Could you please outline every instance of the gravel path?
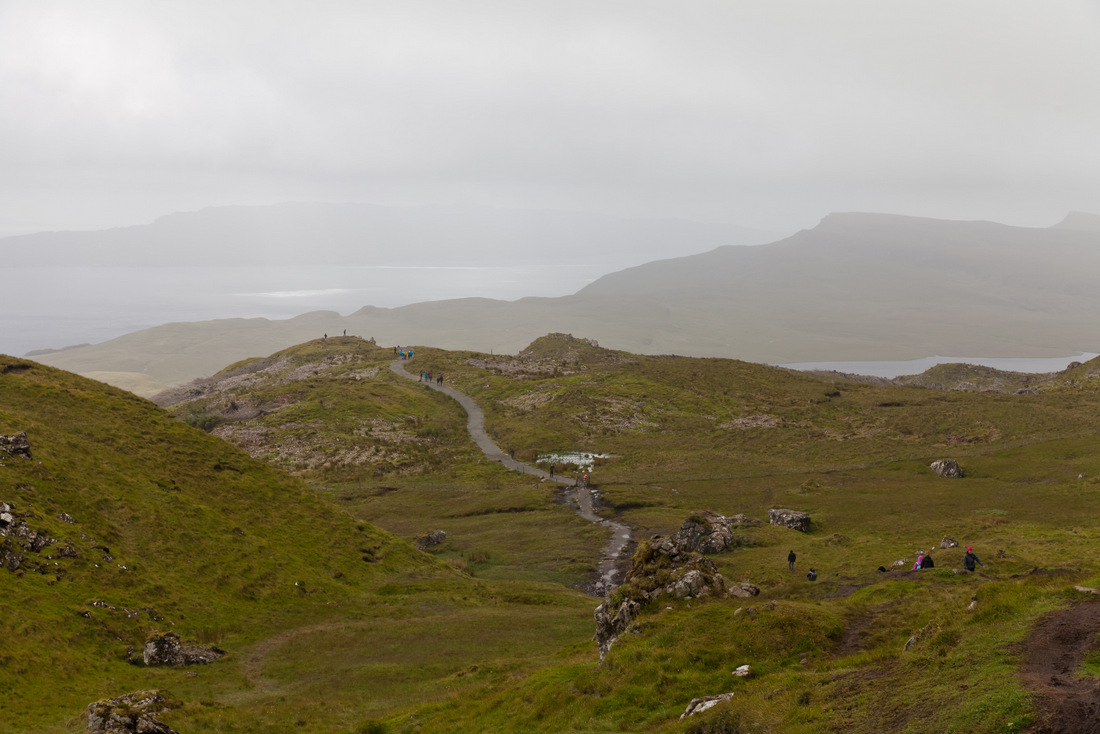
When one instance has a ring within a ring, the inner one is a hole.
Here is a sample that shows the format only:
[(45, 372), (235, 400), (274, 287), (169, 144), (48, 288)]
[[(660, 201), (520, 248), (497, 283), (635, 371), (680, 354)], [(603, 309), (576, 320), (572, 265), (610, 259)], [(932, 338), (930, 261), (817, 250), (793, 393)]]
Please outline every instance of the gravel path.
[[(606, 595), (615, 585), (619, 568), (626, 560), (623, 556), (626, 547), (630, 541), (631, 533), (629, 526), (599, 516), (594, 509), (591, 488), (578, 486), (574, 477), (557, 476), (551, 477), (548, 472), (515, 460), (499, 448), (488, 435), (484, 427), (484, 414), (478, 405), (468, 396), (446, 385), (433, 382), (421, 382), (425, 386), (448, 395), (459, 403), (468, 414), (467, 429), (471, 437), (487, 458), (499, 462), (509, 469), (545, 479), (566, 487), (566, 499), (581, 517), (590, 522), (604, 526), (611, 532), (611, 537), (601, 556), (598, 581), (594, 585), (592, 591), (599, 595)], [(390, 364), (391, 372), (408, 379), (419, 381), (417, 376), (405, 371), (403, 360), (397, 359)]]

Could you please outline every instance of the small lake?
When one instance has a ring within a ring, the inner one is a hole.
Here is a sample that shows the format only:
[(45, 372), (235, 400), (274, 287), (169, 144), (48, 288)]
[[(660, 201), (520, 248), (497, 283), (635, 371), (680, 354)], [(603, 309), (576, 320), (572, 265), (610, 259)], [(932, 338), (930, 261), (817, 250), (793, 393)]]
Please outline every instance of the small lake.
[(985, 366), (1000, 370), (1027, 373), (1047, 373), (1061, 371), (1073, 362), (1085, 362), (1100, 355), (1088, 352), (1072, 356), (1048, 358), (1007, 358), (953, 357), (935, 356), (911, 360), (895, 361), (862, 361), (790, 363), (777, 366), (803, 371), (814, 371), (821, 370), (888, 378), (919, 374), (939, 364), (961, 363)]

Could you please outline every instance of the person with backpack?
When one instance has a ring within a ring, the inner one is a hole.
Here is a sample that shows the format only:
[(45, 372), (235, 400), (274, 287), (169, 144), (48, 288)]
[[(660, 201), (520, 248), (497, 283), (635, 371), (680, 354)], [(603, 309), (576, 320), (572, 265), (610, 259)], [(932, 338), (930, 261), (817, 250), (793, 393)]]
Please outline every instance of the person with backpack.
[(975, 562), (984, 568), (984, 565), (972, 550), (972, 547), (968, 546), (964, 555), (963, 564), (966, 571), (973, 572), (976, 570), (975, 566)]
[(920, 569), (929, 569), (934, 568), (934, 562), (930, 555), (925, 555), (921, 562)]
[(812, 582), (816, 581), (817, 577), (817, 573), (815, 569), (811, 567), (811, 568), (807, 574), (807, 579)]
[(790, 571), (793, 571), (796, 559), (796, 555), (792, 548), (792, 550), (790, 550), (787, 558)]

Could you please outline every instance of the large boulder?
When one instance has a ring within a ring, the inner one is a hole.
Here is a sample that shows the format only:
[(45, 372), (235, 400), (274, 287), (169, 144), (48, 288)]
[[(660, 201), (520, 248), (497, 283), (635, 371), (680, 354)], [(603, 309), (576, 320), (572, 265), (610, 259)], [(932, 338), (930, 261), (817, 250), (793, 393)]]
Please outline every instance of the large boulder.
[(179, 706), (179, 702), (167, 694), (155, 689), (131, 692), (115, 698), (101, 700), (89, 705), (87, 731), (96, 734), (177, 734), (179, 733), (157, 720), (156, 715)]
[(940, 459), (931, 463), (930, 467), (938, 476), (946, 478), (961, 478), (965, 475), (956, 460), (952, 459)]
[(774, 508), (769, 510), (769, 520), (770, 524), (784, 527), (802, 532), (808, 532), (810, 528), (811, 520), (810, 516), (806, 513), (799, 511), (788, 509)]
[[(673, 539), (683, 549), (707, 554), (722, 552), (738, 545), (739, 540), (734, 531), (742, 527), (760, 525), (759, 521), (741, 514), (729, 518), (709, 511), (694, 512), (683, 524)], [(743, 537), (740, 542), (744, 542)]]
[(225, 652), (219, 648), (213, 647), (186, 646), (181, 644), (179, 635), (175, 633), (167, 633), (163, 635), (155, 635), (145, 643), (143, 658), (146, 666), (179, 666), (211, 663), (224, 656)]

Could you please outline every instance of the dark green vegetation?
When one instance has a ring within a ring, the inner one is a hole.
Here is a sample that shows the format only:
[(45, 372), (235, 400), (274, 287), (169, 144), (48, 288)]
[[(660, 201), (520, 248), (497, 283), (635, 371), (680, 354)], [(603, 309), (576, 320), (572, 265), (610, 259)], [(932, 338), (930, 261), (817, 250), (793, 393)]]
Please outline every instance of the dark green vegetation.
[[(243, 445), (253, 456), (298, 474), (312, 489), (128, 395), (44, 368), (10, 360), (0, 380), (0, 435), (26, 429), (41, 465), (4, 458), (2, 500), (38, 513), (35, 522), (55, 538), (72, 538), (81, 556), (53, 574), (1, 574), (8, 639), (2, 682), (26, 693), (0, 711), (26, 731), (79, 731), (78, 713), (94, 698), (160, 684), (186, 705), (164, 718), (182, 731), (390, 731), (1002, 732), (1024, 730), (1039, 714), (1020, 677), (1020, 645), (1042, 614), (1077, 601), (1074, 585), (1100, 586), (1100, 565), (1094, 560), (1100, 505), (1098, 362), (1088, 363), (1031, 387), (1029, 393), (957, 391), (879, 385), (807, 375), (735, 361), (639, 356), (607, 350), (563, 335), (550, 335), (513, 357), (418, 348), (408, 371), (431, 370), (478, 401), (499, 444), (529, 463), (550, 450), (601, 453), (591, 477), (606, 510), (646, 535), (672, 532), (699, 509), (765, 518), (771, 506), (810, 512), (814, 522), (808, 535), (768, 525), (747, 530), (746, 546), (713, 557), (728, 581), (751, 581), (763, 590), (757, 599), (653, 601), (599, 666), (590, 612), (597, 601), (570, 590), (595, 566), (604, 537), (559, 503), (558, 492), (482, 460), (463, 432), (464, 416), (452, 400), (386, 370), (393, 353), (353, 339), (312, 342), (260, 361), (249, 361), (177, 394), (176, 416)], [(143, 669), (125, 662), (125, 648), (162, 623), (106, 615), (95, 599), (135, 609), (153, 607), (185, 637), (216, 643), (231, 654), (190, 679), (183, 671)], [(938, 548), (944, 534), (973, 546), (985, 564), (977, 575), (958, 575), (962, 550)], [(409, 538), (443, 527), (448, 541), (422, 555), (368, 522)], [(734, 691), (734, 700), (680, 723), (677, 718), (692, 698)], [(78, 532), (97, 538), (129, 571), (86, 568), (99, 558)], [(900, 559), (911, 565), (918, 550), (932, 550), (935, 571), (878, 573)], [(968, 476), (941, 480), (927, 465), (944, 456), (959, 460)], [(735, 679), (731, 670), (747, 662), (754, 675)], [(786, 571), (789, 549), (798, 552), (797, 573)], [(74, 515), (76, 527), (54, 519), (59, 511)]]

